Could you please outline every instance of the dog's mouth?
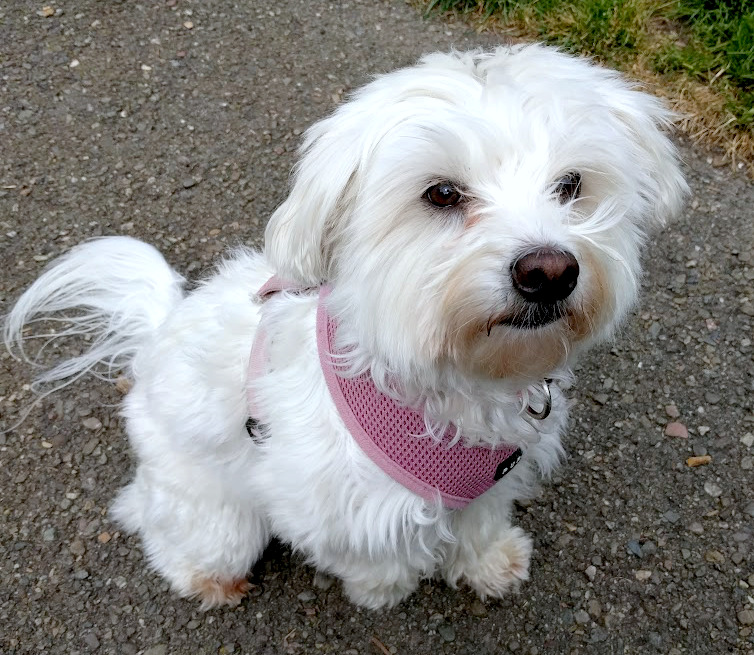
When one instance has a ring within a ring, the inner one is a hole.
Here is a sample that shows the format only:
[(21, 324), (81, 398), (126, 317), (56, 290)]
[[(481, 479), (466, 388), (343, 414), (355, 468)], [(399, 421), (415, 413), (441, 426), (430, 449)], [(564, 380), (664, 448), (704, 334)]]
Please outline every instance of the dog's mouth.
[(514, 308), (513, 310), (503, 314), (490, 317), (487, 323), (487, 333), (489, 337), (493, 327), (501, 325), (523, 330), (535, 330), (551, 324), (565, 317), (568, 313), (566, 303), (562, 302), (552, 303), (532, 303), (528, 302)]

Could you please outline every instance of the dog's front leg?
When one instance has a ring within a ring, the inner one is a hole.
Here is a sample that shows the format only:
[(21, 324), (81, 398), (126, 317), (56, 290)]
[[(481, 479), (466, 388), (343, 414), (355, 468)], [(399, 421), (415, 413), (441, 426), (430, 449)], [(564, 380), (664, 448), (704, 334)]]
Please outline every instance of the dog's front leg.
[(503, 481), (454, 515), (453, 530), (458, 540), (447, 548), (442, 568), (443, 575), (450, 586), (456, 586), (460, 580), (472, 587), (482, 599), (489, 597), (501, 597), (506, 593), (516, 589), (520, 583), (529, 578), (529, 562), (532, 549), (532, 542), (522, 529), (511, 524), (513, 497), (507, 483)]
[(341, 574), (345, 593), (354, 604), (371, 609), (394, 606), (404, 599), (416, 589), (422, 572), (406, 563), (391, 558), (379, 561), (370, 558), (358, 563), (354, 562), (354, 566)]

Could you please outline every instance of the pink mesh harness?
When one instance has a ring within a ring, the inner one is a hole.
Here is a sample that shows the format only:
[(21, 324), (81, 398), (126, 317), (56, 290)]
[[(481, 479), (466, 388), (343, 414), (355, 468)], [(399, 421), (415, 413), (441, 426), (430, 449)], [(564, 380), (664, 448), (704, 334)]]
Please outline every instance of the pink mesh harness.
[[(440, 500), (448, 508), (462, 508), (489, 489), (519, 462), (522, 454), (516, 446), (505, 444), (494, 449), (486, 446), (466, 447), (459, 443), (451, 444), (456, 430), (450, 427), (439, 442), (428, 435), (422, 412), (401, 405), (379, 391), (369, 375), (349, 379), (338, 374), (331, 355), (335, 350), (336, 322), (327, 314), (325, 301), (330, 289), (323, 287), (319, 289), (319, 302), (317, 312), (317, 338), (320, 361), (328, 389), (345, 425), (362, 450), (387, 474), (408, 489), (430, 502)], [(251, 380), (264, 370), (263, 337), (258, 330), (252, 349), (249, 373)], [(273, 276), (259, 291), (258, 296), (265, 297), (282, 290), (300, 291), (300, 286), (286, 283)], [(250, 409), (254, 399), (249, 395)]]

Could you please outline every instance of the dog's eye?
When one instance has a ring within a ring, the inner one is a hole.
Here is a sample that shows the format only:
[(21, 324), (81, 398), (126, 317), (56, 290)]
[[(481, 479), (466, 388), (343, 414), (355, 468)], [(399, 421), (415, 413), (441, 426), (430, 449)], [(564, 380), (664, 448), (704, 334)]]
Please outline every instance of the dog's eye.
[(571, 171), (567, 173), (556, 182), (554, 192), (560, 202), (564, 204), (579, 197), (581, 190), (581, 177), (580, 173)]
[(459, 203), (463, 198), (462, 194), (451, 182), (442, 182), (429, 188), (425, 193), (426, 199), (432, 204), (438, 207), (450, 207)]

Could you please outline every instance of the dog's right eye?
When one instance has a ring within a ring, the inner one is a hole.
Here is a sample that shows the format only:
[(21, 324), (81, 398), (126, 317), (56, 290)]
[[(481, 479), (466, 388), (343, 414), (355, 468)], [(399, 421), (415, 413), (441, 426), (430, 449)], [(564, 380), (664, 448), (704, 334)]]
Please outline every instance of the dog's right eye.
[(582, 183), (581, 174), (575, 170), (567, 173), (555, 183), (554, 193), (560, 203), (565, 204), (580, 197)]
[(462, 194), (451, 182), (442, 182), (429, 188), (424, 194), (427, 200), (432, 204), (438, 207), (450, 207), (459, 203), (463, 198)]

